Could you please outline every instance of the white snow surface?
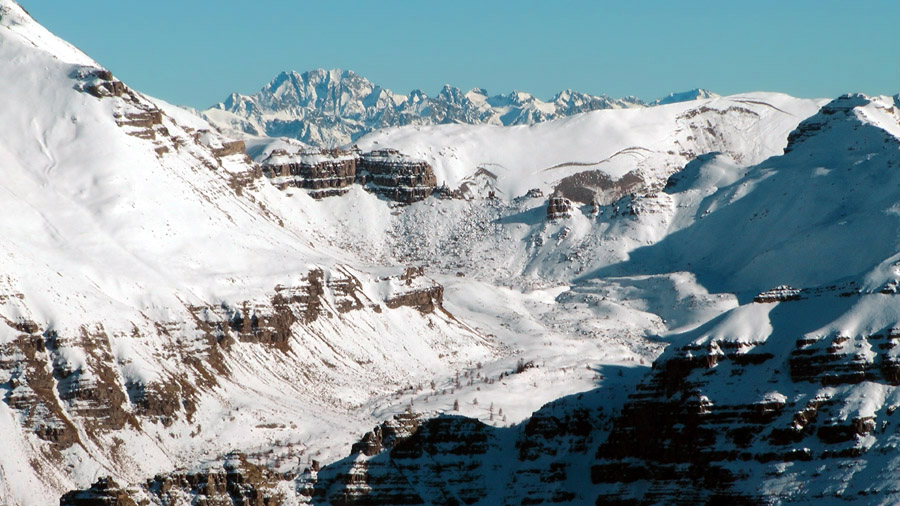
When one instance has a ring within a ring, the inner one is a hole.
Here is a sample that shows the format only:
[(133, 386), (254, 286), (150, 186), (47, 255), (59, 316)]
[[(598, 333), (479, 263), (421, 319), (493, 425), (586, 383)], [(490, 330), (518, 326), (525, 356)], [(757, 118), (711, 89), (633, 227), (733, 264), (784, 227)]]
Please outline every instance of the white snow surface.
[(684, 102), (651, 108), (593, 111), (549, 122), (509, 127), (490, 125), (457, 125), (411, 126), (382, 129), (365, 136), (355, 143), (364, 150), (386, 147), (398, 149), (404, 154), (424, 159), (433, 165), (438, 182), (453, 187), (474, 176), (478, 168), (483, 168), (496, 176), (495, 186), (501, 196), (509, 199), (520, 196), (532, 188), (547, 190), (564, 177), (587, 170), (600, 170), (616, 180), (631, 171), (640, 171), (649, 177), (664, 178), (679, 169), (695, 155), (715, 151), (736, 155), (742, 165), (752, 165), (781, 152), (788, 134), (799, 122), (815, 112), (824, 101), (799, 99), (776, 93), (750, 93), (741, 95)]
[[(547, 401), (597, 387), (597, 366), (649, 364), (669, 341), (761, 343), (780, 333), (855, 335), (889, 327), (900, 319), (889, 295), (874, 293), (898, 279), (898, 99), (852, 95), (828, 104), (774, 93), (753, 93), (644, 108), (597, 111), (528, 126), (459, 125), (409, 126), (376, 131), (359, 140), (362, 151), (389, 147), (432, 164), (439, 182), (454, 188), (466, 183), (495, 192), (500, 198), (434, 199), (400, 207), (354, 186), (343, 196), (315, 201), (299, 188), (280, 192), (263, 177), (235, 191), (236, 180), (257, 168), (242, 154), (216, 158), (211, 151), (231, 140), (200, 118), (162, 101), (143, 96), (97, 98), (83, 91), (82, 78), (100, 65), (38, 25), (11, 0), (0, 0), (0, 76), (4, 106), (1, 124), (0, 266), (0, 349), (8, 349), (22, 334), (12, 326), (27, 319), (62, 337), (54, 359), (86, 380), (98, 379), (94, 355), (76, 336), (105, 336), (118, 383), (156, 385), (182, 379), (198, 386), (197, 410), (190, 421), (180, 417), (170, 426), (150, 421), (108, 434), (90, 435), (71, 404), (63, 402), (82, 442), (57, 455), (25, 425), (24, 416), (0, 402), (0, 503), (45, 504), (108, 473), (125, 482), (141, 482), (157, 472), (200, 465), (236, 448), (286, 472), (313, 458), (325, 462), (345, 455), (351, 442), (378, 422), (409, 407), (428, 413), (448, 411), (459, 400), (462, 413), (488, 421), (485, 406), (501, 407), (508, 418), (496, 425), (518, 423)], [(321, 268), (327, 281), (358, 278), (365, 309), (343, 313), (337, 310), (337, 292), (326, 289), (323, 316), (308, 325), (294, 324), (287, 353), (254, 342), (236, 342), (223, 358), (227, 372), (208, 387), (185, 358), (208, 359), (209, 346), (189, 307), (204, 307), (210, 322), (269, 305), (277, 286), (300, 286), (311, 268)], [(616, 179), (633, 172), (642, 175), (647, 190), (598, 207), (575, 206), (569, 218), (546, 221), (546, 197), (524, 196), (533, 187), (548, 195), (563, 178), (592, 169)], [(850, 303), (837, 298), (807, 300), (795, 325), (773, 320), (783, 306), (748, 303), (756, 292), (784, 284), (804, 289), (851, 282), (864, 295)], [(396, 277), (412, 264), (425, 266), (424, 284), (443, 284), (445, 312), (422, 314), (408, 307), (388, 309), (383, 301), (405, 287)], [(897, 395), (870, 389), (848, 393), (847, 414), (875, 412)], [(264, 159), (277, 149), (299, 154), (306, 146), (296, 140), (245, 138), (251, 156)], [(116, 123), (137, 112), (162, 111), (155, 140), (134, 136), (141, 128)], [(807, 128), (783, 156), (789, 135), (802, 121)], [(537, 367), (488, 383), (515, 368), (520, 359)], [(1, 370), (0, 393), (12, 390), (8, 371)], [(753, 385), (766, 398), (781, 398), (767, 385)], [(125, 449), (112, 453), (113, 440)]]

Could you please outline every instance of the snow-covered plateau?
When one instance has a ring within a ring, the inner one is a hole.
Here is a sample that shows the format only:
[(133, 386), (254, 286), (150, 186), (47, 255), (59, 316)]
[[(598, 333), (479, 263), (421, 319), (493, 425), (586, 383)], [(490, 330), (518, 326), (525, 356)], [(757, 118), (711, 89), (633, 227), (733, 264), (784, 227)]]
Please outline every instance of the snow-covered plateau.
[(701, 90), (634, 107), (606, 108), (534, 121), (437, 121), (363, 128), (325, 150), (261, 129), (220, 129), (194, 113), (137, 92), (82, 52), (48, 32), (12, 0), (0, 0), (0, 171), (0, 505), (349, 504), (894, 504), (900, 501), (900, 388), (900, 98), (847, 95), (831, 100), (800, 99), (774, 92), (717, 97)]

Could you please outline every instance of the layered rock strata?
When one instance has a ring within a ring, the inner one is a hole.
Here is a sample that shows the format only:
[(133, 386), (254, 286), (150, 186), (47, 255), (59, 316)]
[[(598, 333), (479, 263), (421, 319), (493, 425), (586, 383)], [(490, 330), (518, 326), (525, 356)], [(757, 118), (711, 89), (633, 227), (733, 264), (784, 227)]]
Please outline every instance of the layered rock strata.
[(293, 186), (306, 189), (315, 199), (347, 193), (351, 184), (357, 183), (369, 190), (399, 202), (412, 203), (424, 199), (432, 194), (436, 186), (436, 178), (430, 165), (426, 162), (408, 157), (395, 150), (385, 149), (364, 153), (359, 151), (323, 150), (301, 151), (293, 154), (283, 150), (274, 150), (262, 163), (262, 170), (272, 183), (282, 189)]

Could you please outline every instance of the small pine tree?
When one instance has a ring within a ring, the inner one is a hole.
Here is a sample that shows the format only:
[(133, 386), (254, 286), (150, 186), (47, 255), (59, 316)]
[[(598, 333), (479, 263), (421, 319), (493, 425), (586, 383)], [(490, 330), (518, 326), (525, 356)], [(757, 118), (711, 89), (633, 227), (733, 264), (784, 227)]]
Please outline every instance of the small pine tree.
[(458, 400), (455, 400), (452, 407), (453, 411), (459, 411), (459, 404)]

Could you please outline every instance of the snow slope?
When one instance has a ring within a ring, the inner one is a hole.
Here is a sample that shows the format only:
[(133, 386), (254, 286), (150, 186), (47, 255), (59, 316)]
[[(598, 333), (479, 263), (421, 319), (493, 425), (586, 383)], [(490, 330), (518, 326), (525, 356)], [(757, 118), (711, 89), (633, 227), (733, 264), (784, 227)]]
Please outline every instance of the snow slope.
[[(585, 366), (597, 361), (634, 363), (655, 356), (660, 346), (618, 338), (610, 329), (569, 338), (567, 328), (578, 322), (554, 322), (557, 290), (533, 293), (527, 285), (507, 288), (463, 283), (451, 272), (434, 269), (413, 281), (402, 281), (408, 258), (393, 251), (407, 241), (393, 234), (407, 219), (388, 203), (357, 188), (342, 199), (316, 202), (302, 192), (282, 193), (259, 177), (258, 168), (201, 118), (125, 87), (87, 56), (45, 31), (11, 0), (0, 3), (0, 77), (6, 83), (0, 161), (4, 171), (0, 209), (4, 274), (0, 284), (0, 394), (3, 398), (4, 445), (12, 450), (0, 453), (3, 501), (18, 504), (45, 504), (106, 474), (129, 484), (161, 472), (216, 460), (235, 448), (284, 471), (343, 454), (359, 432), (415, 402), (436, 413), (450, 409), (455, 400), (482, 397), (506, 406), (507, 424), (521, 420), (547, 400), (593, 387), (594, 375)], [(447, 285), (445, 311), (421, 311), (391, 302), (392, 297), (435, 286), (430, 275)], [(492, 388), (472, 382), (459, 384), (459, 374), (504, 374), (523, 358), (542, 367)], [(641, 310), (624, 309), (619, 318), (635, 321), (633, 335), (642, 336), (648, 323)], [(521, 306), (510, 312), (507, 301)]]
[(684, 175), (672, 190), (684, 221), (693, 220), (692, 225), (670, 233), (662, 242), (633, 253), (625, 270), (656, 269), (663, 260), (674, 269), (689, 269), (697, 274), (704, 286), (718, 290), (756, 293), (783, 284), (801, 287), (824, 285), (849, 277), (857, 280), (897, 251), (896, 189), (900, 183), (896, 176), (898, 120), (896, 98), (849, 95), (830, 102), (820, 112), (803, 122), (792, 136), (787, 153), (740, 172), (737, 179), (720, 181), (704, 180), (703, 172), (715, 170), (700, 166), (698, 175)]
[[(268, 210), (268, 201), (286, 198), (274, 188), (251, 183), (255, 167), (242, 155), (217, 155), (229, 142), (196, 117), (130, 90), (100, 98), (88, 92), (91, 86), (112, 83), (95, 62), (42, 29), (15, 2), (0, 2), (0, 78), (5, 84), (0, 164), (5, 172), (0, 203), (3, 266), (0, 395), (7, 402), (2, 412), (4, 431), (0, 464), (4, 504), (46, 504), (68, 489), (86, 486), (102, 473), (132, 481), (238, 448), (252, 452), (276, 438), (301, 451), (343, 450), (354, 432), (375, 420), (361, 406), (371, 399), (494, 355), (497, 346), (445, 313), (422, 314), (409, 307), (387, 308), (385, 300), (396, 294), (386, 277), (402, 273), (402, 266), (375, 267), (329, 245), (313, 232), (317, 211), (278, 217)], [(320, 318), (294, 330), (280, 350), (256, 341), (257, 329), (237, 335), (229, 326), (274, 312), (273, 302), (282, 290), (310, 290), (310, 273), (323, 271)], [(361, 301), (346, 313), (341, 285)], [(297, 197), (312, 209), (311, 198)]]
[[(300, 480), (313, 504), (340, 504), (342, 500), (440, 502), (449, 497), (474, 504), (519, 503), (606, 504), (897, 504), (897, 409), (900, 402), (900, 358), (896, 342), (900, 334), (897, 203), (900, 182), (895, 181), (900, 155), (900, 98), (845, 95), (826, 104), (791, 133), (784, 153), (747, 168), (715, 152), (697, 159), (670, 180), (665, 191), (643, 196), (632, 214), (596, 213), (591, 228), (624, 221), (634, 228), (658, 227), (663, 214), (670, 225), (660, 241), (627, 252), (627, 259), (579, 276), (556, 296), (555, 321), (580, 317), (586, 326), (613, 319), (615, 332), (628, 333), (627, 319), (613, 312), (631, 310), (631, 322), (645, 332), (656, 324), (658, 339), (669, 345), (637, 386), (624, 383), (627, 399), (609, 398), (605, 377), (596, 390), (550, 404), (513, 430), (499, 430), (447, 416), (421, 425), (415, 433), (381, 441), (386, 450), (367, 453), (368, 435), (351, 455)], [(767, 292), (752, 300), (757, 290), (788, 283), (796, 287)], [(574, 231), (586, 217), (576, 214), (563, 220)], [(484, 405), (481, 395), (462, 406)], [(484, 300), (469, 296), (476, 308)], [(639, 324), (641, 311), (649, 321)]]
[(479, 166), (497, 177), (494, 185), (503, 198), (511, 199), (522, 195), (533, 187), (547, 191), (564, 177), (587, 170), (599, 170), (617, 180), (630, 171), (642, 172), (649, 179), (665, 179), (697, 155), (714, 151), (729, 154), (743, 165), (752, 165), (781, 152), (789, 132), (803, 119), (814, 113), (823, 101), (798, 99), (776, 93), (757, 93), (685, 102), (652, 108), (595, 111), (547, 123), (514, 127), (449, 125), (385, 128), (364, 137), (356, 143), (363, 150), (384, 146), (393, 147), (408, 155), (425, 159), (433, 165), (439, 182), (454, 188), (475, 175)]
[[(891, 327), (896, 310), (888, 292), (898, 284), (896, 232), (897, 98), (849, 96), (827, 103), (765, 92), (651, 107), (595, 111), (531, 125), (412, 125), (375, 131), (357, 140), (362, 149), (393, 148), (431, 163), (440, 183), (461, 191), (460, 197), (398, 205), (354, 186), (344, 195), (315, 201), (301, 189), (276, 190), (235, 142), (200, 117), (117, 84), (97, 63), (40, 27), (11, 0), (0, 0), (0, 77), (3, 81), (0, 223), (3, 275), (0, 282), (0, 415), (5, 452), (0, 452), (0, 502), (42, 505), (108, 474), (123, 483), (144, 483), (157, 472), (214, 465), (235, 449), (266, 467), (295, 475), (315, 460), (326, 463), (345, 455), (361, 433), (400, 412), (459, 413), (498, 427), (521, 423), (545, 402), (597, 388), (604, 370), (626, 370), (630, 385), (671, 340), (664, 362), (693, 346), (766, 343), (781, 365), (759, 369), (787, 387), (792, 344), (776, 341), (783, 336), (817, 338), (812, 348), (826, 350), (834, 334), (847, 333), (853, 343), (850, 364), (891, 364), (862, 337)], [(826, 392), (841, 397), (835, 421), (886, 412), (894, 394), (876, 381)], [(797, 326), (770, 316), (792, 308), (748, 303), (757, 292), (783, 284), (804, 288)], [(548, 196), (586, 188), (595, 202), (576, 200), (567, 216), (547, 220)], [(261, 160), (275, 149), (302, 147), (298, 141), (257, 137), (243, 140), (248, 153)], [(475, 90), (465, 99), (495, 108), (535, 102), (523, 93), (494, 100)], [(709, 399), (721, 398), (736, 384), (727, 374), (703, 384)], [(600, 391), (587, 397), (605, 399), (603, 419), (624, 406), (623, 392)], [(269, 91), (284, 104), (302, 98), (289, 77)], [(821, 393), (816, 388), (791, 386), (778, 393), (803, 403)], [(781, 495), (795, 482), (769, 481), (763, 466), (756, 481)], [(753, 403), (771, 393), (755, 384), (742, 394)], [(400, 103), (385, 90), (372, 90), (381, 101)], [(577, 396), (558, 405), (578, 411)], [(334, 96), (322, 103), (357, 107)], [(590, 444), (599, 449), (607, 427)], [(344, 78), (329, 73), (322, 86)]]

